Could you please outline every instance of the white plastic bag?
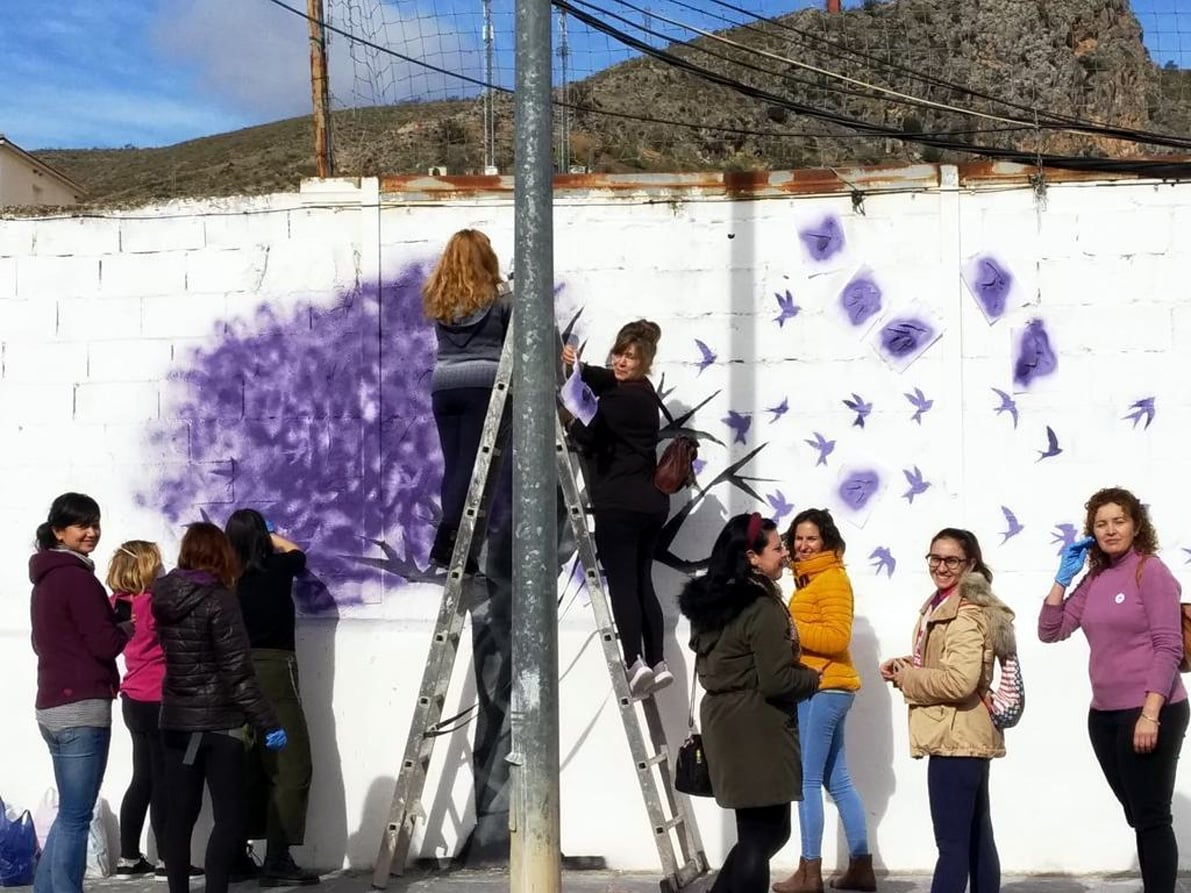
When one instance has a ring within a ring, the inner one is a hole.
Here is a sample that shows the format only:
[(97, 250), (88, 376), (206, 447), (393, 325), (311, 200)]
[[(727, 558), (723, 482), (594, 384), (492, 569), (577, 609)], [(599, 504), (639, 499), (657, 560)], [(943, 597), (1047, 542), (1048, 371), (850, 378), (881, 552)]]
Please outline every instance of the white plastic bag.
[(40, 849), (44, 850), (51, 827), (57, 816), (58, 810), (58, 794), (55, 787), (50, 787), (45, 793), (33, 813), (33, 820)]
[(106, 816), (109, 811), (107, 801), (100, 797), (94, 810), (88, 836), (85, 878), (92, 879), (106, 878), (112, 874), (112, 870)]

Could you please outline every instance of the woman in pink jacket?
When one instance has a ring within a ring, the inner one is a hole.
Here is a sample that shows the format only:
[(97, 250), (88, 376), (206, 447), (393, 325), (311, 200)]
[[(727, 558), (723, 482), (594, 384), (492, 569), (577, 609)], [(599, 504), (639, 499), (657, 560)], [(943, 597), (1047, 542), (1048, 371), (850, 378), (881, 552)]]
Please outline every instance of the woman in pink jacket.
[(163, 753), (158, 726), (165, 663), (150, 605), (152, 584), (162, 571), (161, 553), (154, 543), (132, 539), (119, 546), (109, 564), (106, 582), (112, 593), (112, 605), (119, 619), (134, 621), (136, 631), (124, 650), (125, 674), (120, 688), (123, 718), (132, 738), (133, 775), (120, 807), (120, 856), (115, 871), (120, 877), (132, 877), (154, 873), (154, 866), (145, 859), (140, 848), (141, 836), (147, 811), (154, 836), (160, 846), (166, 808), (166, 794), (163, 781)]

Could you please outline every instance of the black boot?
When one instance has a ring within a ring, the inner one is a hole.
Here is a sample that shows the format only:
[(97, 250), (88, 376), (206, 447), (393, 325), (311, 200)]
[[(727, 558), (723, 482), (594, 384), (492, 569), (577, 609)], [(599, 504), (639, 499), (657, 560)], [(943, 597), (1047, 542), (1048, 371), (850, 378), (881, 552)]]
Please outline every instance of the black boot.
[(265, 859), (258, 884), (263, 887), (296, 886), (316, 885), (320, 883), (320, 879), (317, 873), (300, 868), (294, 861), (288, 847), (275, 854), (271, 849)]
[(430, 564), (445, 568), (449, 567), (457, 534), (457, 527), (443, 523), (437, 529), (429, 555)]
[(260, 876), (261, 870), (254, 857), (251, 844), (244, 844), (238, 851), (229, 870), (229, 883), (236, 883), (256, 879)]

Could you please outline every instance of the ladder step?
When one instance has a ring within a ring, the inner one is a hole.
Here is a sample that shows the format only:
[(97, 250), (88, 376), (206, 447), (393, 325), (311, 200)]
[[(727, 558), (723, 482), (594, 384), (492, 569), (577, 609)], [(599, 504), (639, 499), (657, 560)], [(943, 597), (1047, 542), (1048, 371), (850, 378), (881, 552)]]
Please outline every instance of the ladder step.
[(669, 759), (668, 753), (660, 752), (638, 763), (638, 771), (644, 771), (651, 767), (668, 763)]

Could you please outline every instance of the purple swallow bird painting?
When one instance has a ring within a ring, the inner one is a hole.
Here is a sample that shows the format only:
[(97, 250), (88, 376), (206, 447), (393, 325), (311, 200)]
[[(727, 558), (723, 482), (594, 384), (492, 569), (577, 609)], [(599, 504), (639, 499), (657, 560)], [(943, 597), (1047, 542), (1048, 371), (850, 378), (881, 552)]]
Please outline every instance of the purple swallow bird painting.
[(780, 403), (772, 407), (767, 408), (765, 411), (772, 414), (770, 423), (771, 425), (787, 413), (789, 409), (789, 403), (788, 398), (783, 398)]
[(883, 360), (896, 371), (902, 372), (927, 350), (941, 334), (941, 326), (926, 309), (919, 307), (912, 310), (891, 316), (879, 326), (872, 340), (875, 348)]
[(1039, 378), (1050, 375), (1057, 369), (1058, 359), (1050, 341), (1050, 337), (1041, 319), (1032, 319), (1019, 336), (1016, 356), (1014, 362), (1014, 383), (1023, 388), (1027, 388)]
[(1007, 530), (1001, 531), (1002, 539), (1002, 544), (1016, 536), (1024, 529), (1024, 525), (1020, 524), (1014, 512), (1006, 506), (1001, 506), (1001, 510), (1006, 520)]
[(922, 473), (916, 465), (911, 469), (903, 469), (903, 473), (906, 478), (910, 488), (903, 494), (903, 498), (906, 498), (911, 505), (915, 497), (924, 493), (930, 488), (931, 483), (925, 480)]
[(1062, 452), (1062, 448), (1059, 446), (1057, 436), (1051, 426), (1046, 426), (1047, 442), (1047, 449), (1043, 451), (1039, 451), (1039, 457), (1038, 461), (1056, 456)]
[(696, 338), (695, 343), (700, 353), (700, 358), (698, 362), (698, 374), (700, 374), (708, 367), (716, 362), (717, 358), (716, 353), (712, 351), (706, 343)]
[(772, 511), (771, 519), (777, 522), (792, 512), (794, 507), (793, 504), (787, 501), (782, 491), (780, 489), (766, 495), (766, 500)]
[(855, 393), (853, 393), (850, 400), (846, 399), (842, 401), (846, 406), (857, 414), (853, 424), (854, 427), (865, 428), (865, 421), (872, 411), (872, 403), (865, 401), (862, 397)]
[(1135, 430), (1139, 422), (1144, 421), (1143, 430), (1148, 429), (1156, 414), (1155, 402), (1156, 398), (1152, 396), (1135, 401), (1130, 407), (1130, 412), (1123, 419), (1132, 421)]
[(882, 290), (868, 271), (862, 271), (850, 280), (840, 293), (839, 303), (849, 323), (854, 327), (862, 327), (882, 310)]
[(922, 417), (933, 407), (933, 400), (927, 398), (920, 388), (915, 387), (912, 393), (908, 392), (904, 394), (906, 398), (915, 409), (914, 415), (910, 419), (921, 426)]
[(1019, 420), (1018, 409), (1015, 401), (1009, 394), (1002, 390), (997, 388), (990, 389), (1000, 397), (1001, 403), (993, 411), (998, 415), (1008, 412), (1013, 420), (1013, 426), (1016, 430)]
[(837, 441), (831, 440), (827, 440), (820, 432), (812, 432), (814, 439), (807, 439), (804, 442), (818, 450), (818, 456), (815, 465), (827, 465), (827, 457), (831, 454), (835, 447)]
[(1063, 550), (1074, 542), (1077, 534), (1077, 529), (1075, 525), (1068, 523), (1059, 523), (1054, 525), (1054, 529), (1051, 534), (1052, 538), (1051, 545), (1059, 545), (1058, 554), (1061, 554)]
[(1189, 557), (1185, 560), (1184, 564), (1191, 564), (1191, 548), (1182, 547), (1182, 551), (1188, 554)]
[(774, 319), (774, 322), (778, 323), (779, 328), (784, 328), (784, 322), (795, 317), (801, 312), (801, 307), (797, 305), (791, 292), (787, 289), (784, 293), (775, 293), (775, 297), (777, 301), (779, 309), (779, 316)]
[(696, 458), (692, 462), (692, 469), (695, 475), (697, 476), (702, 473), (707, 464), (706, 460)]
[(844, 232), (840, 222), (834, 215), (826, 215), (818, 223), (799, 229), (799, 237), (809, 258), (816, 263), (825, 263), (843, 251), (845, 244)]
[(747, 434), (752, 422), (752, 418), (751, 414), (745, 413), (738, 413), (730, 409), (727, 416), (722, 420), (734, 433), (733, 443), (747, 444)]
[(880, 486), (880, 478), (876, 471), (870, 470), (859, 470), (849, 473), (841, 483), (838, 489), (838, 495), (845, 505), (853, 511), (858, 512), (863, 511)]
[(878, 577), (883, 569), (886, 572), (887, 576), (891, 578), (896, 568), (897, 563), (889, 548), (881, 546), (876, 548), (870, 553), (869, 558), (871, 562), (870, 566), (874, 571)]

